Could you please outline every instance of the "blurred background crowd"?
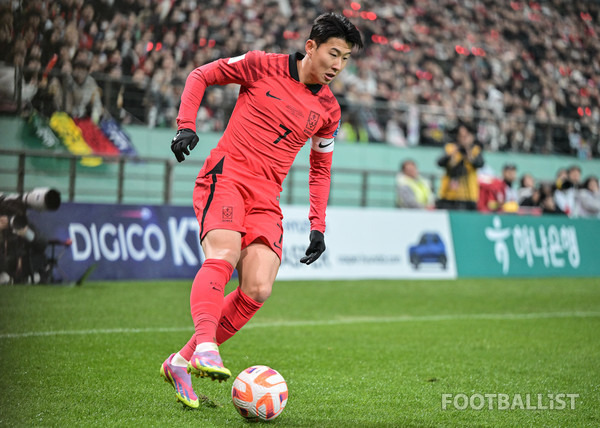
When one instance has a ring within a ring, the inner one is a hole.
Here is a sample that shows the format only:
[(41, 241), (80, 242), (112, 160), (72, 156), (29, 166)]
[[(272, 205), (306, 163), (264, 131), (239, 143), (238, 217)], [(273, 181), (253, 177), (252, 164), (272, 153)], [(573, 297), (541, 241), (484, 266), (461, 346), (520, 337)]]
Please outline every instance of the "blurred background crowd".
[(593, 218), (600, 219), (600, 190), (598, 176), (594, 174), (582, 175), (581, 167), (575, 164), (559, 168), (552, 180), (539, 180), (527, 170), (520, 171), (515, 163), (505, 163), (499, 175), (486, 164), (481, 143), (476, 138), (475, 129), (470, 123), (460, 121), (455, 142), (446, 143), (437, 161), (437, 166), (443, 170), (438, 189), (433, 189), (431, 178), (420, 174), (419, 167), (414, 159), (407, 158), (403, 160), (396, 176), (396, 206), (400, 208), (466, 210), (540, 215), (541, 214), (564, 215), (576, 218)]
[[(192, 69), (218, 58), (238, 55), (250, 50), (289, 53), (302, 50), (313, 19), (323, 11), (337, 11), (349, 17), (362, 31), (366, 45), (332, 87), (343, 108), (343, 125), (339, 139), (351, 142), (379, 142), (398, 146), (443, 145), (455, 137), (458, 119), (468, 119), (477, 127), (477, 138), (486, 150), (568, 154), (582, 158), (598, 157), (600, 140), (600, 2), (563, 0), (533, 1), (455, 0), (320, 1), (304, 0), (55, 0), (1, 1), (0, 18), (0, 80), (2, 84), (2, 111), (23, 111), (33, 108), (46, 113), (63, 109), (72, 114), (109, 115), (126, 124), (174, 127), (180, 95), (187, 76)], [(198, 118), (198, 131), (221, 131), (225, 126), (237, 95), (236, 86), (212, 88), (207, 94)], [(76, 98), (72, 91), (85, 80), (88, 94)]]

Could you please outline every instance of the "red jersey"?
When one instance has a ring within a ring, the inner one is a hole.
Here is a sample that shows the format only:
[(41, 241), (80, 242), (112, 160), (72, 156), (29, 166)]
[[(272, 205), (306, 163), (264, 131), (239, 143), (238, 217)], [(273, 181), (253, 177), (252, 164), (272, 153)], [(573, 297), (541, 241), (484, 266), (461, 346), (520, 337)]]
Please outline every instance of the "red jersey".
[(310, 158), (310, 213), (311, 229), (325, 231), (325, 212), (330, 186), (330, 170), (335, 136), (340, 122), (340, 107), (328, 86), (320, 85), (305, 85), (299, 81), (297, 62), (302, 59), (303, 55), (268, 54), (260, 51), (252, 51), (238, 57), (221, 59), (197, 68), (189, 75), (183, 92), (177, 121), (178, 129), (188, 128), (194, 130), (198, 110), (207, 86), (233, 83), (241, 85), (237, 102), (227, 127), (215, 150), (226, 153), (228, 162), (232, 162), (241, 169), (278, 184), (280, 188), (297, 154), (307, 141), (312, 138), (312, 148)]

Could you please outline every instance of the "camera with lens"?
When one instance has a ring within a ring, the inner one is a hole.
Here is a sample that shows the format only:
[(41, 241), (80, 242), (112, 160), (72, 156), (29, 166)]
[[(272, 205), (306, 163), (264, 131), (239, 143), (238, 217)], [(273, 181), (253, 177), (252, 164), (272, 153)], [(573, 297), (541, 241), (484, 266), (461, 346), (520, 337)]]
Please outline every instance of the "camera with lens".
[(29, 222), (26, 215), (26, 210), (29, 208), (39, 211), (56, 211), (59, 207), (61, 202), (61, 198), (60, 194), (57, 190), (49, 188), (36, 188), (31, 191), (23, 194), (6, 194), (0, 193), (0, 215), (7, 215), (10, 228), (16, 233), (27, 228)]
[(31, 191), (20, 194), (10, 194), (0, 193), (0, 237), (3, 245), (0, 249), (0, 283), (40, 282), (40, 274), (43, 273), (46, 262), (45, 252), (47, 244), (46, 240), (38, 233), (35, 225), (31, 224), (27, 216), (27, 209), (33, 209), (39, 211), (55, 211), (60, 207), (61, 197), (57, 190), (49, 188), (36, 188)]

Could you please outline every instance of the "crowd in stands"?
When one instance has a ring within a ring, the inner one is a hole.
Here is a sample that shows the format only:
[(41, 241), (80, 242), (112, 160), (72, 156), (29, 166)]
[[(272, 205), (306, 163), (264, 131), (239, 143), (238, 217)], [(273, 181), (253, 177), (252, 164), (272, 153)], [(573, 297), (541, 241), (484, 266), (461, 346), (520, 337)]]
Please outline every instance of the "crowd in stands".
[[(63, 101), (47, 85), (50, 77), (71, 74), (76, 62), (86, 65), (100, 87), (105, 111), (122, 122), (174, 127), (179, 99), (186, 77), (193, 68), (220, 57), (235, 56), (254, 49), (285, 53), (303, 50), (304, 38), (314, 18), (323, 11), (336, 11), (347, 15), (363, 33), (366, 47), (332, 86), (343, 108), (343, 125), (340, 138), (349, 141), (379, 141), (400, 146), (422, 144), (443, 146), (456, 128), (460, 116), (476, 119), (478, 137), (485, 149), (570, 154), (583, 158), (598, 156), (600, 135), (600, 1), (549, 0), (542, 2), (478, 0), (470, 1), (449, 0), (323, 1), (301, 0), (161, 0), (34, 0), (0, 3), (0, 77), (5, 105), (11, 89), (19, 89), (24, 105)], [(237, 94), (236, 87), (223, 87), (209, 91), (198, 117), (199, 131), (220, 131), (225, 126)], [(23, 71), (24, 80), (10, 83), (15, 67)]]
[[(23, 69), (22, 96), (25, 102), (41, 98), (48, 77), (72, 73), (76, 61), (86, 65), (101, 87), (106, 112), (127, 123), (142, 123), (154, 126), (173, 126), (185, 78), (193, 68), (220, 57), (234, 56), (253, 49), (275, 52), (303, 51), (304, 35), (317, 14), (331, 9), (345, 14), (362, 30), (367, 49), (357, 55), (348, 72), (332, 85), (344, 109), (344, 126), (340, 137), (353, 141), (383, 141), (397, 145), (429, 144), (442, 146), (457, 126), (459, 116), (477, 119), (478, 137), (487, 150), (513, 150), (544, 153), (570, 153), (585, 158), (598, 155), (600, 112), (600, 3), (559, 0), (540, 2), (511, 1), (401, 0), (351, 2), (338, 0), (319, 2), (307, 0), (224, 0), (198, 1), (98, 0), (31, 0), (11, 10), (15, 2), (4, 2), (0, 15), (0, 45), (5, 65)], [(208, 94), (198, 120), (200, 131), (222, 130), (235, 100), (237, 88), (223, 87)]]
[(493, 212), (531, 214), (536, 215), (547, 214), (565, 215), (576, 218), (600, 218), (600, 189), (597, 175), (590, 175), (582, 179), (580, 166), (574, 164), (566, 168), (559, 169), (554, 180), (537, 183), (535, 177), (525, 172), (517, 182), (518, 167), (510, 162), (504, 165), (499, 177), (491, 169), (486, 167), (481, 143), (476, 138), (476, 131), (470, 123), (460, 121), (455, 142), (446, 143), (437, 163), (443, 171), (438, 191), (434, 194), (431, 182), (421, 175), (415, 160), (405, 159), (401, 164), (396, 177), (396, 204), (398, 208), (469, 210), (475, 210), (488, 213)]
[[(442, 186), (435, 195), (432, 186), (428, 179), (420, 175), (415, 160), (407, 159), (402, 162), (396, 178), (396, 206), (405, 209), (431, 209), (440, 208), (444, 209), (475, 210), (488, 213), (513, 213), (537, 215), (546, 214), (564, 215), (575, 218), (591, 218), (600, 219), (600, 190), (598, 176), (590, 175), (582, 179), (580, 166), (574, 165), (558, 170), (554, 181), (538, 182), (530, 173), (522, 173), (519, 179), (517, 168), (514, 164), (504, 164), (500, 178), (489, 174), (484, 171), (474, 172), (470, 181), (467, 177), (444, 175)], [(449, 192), (451, 180), (456, 180), (455, 189)], [(445, 153), (440, 159), (449, 159)]]

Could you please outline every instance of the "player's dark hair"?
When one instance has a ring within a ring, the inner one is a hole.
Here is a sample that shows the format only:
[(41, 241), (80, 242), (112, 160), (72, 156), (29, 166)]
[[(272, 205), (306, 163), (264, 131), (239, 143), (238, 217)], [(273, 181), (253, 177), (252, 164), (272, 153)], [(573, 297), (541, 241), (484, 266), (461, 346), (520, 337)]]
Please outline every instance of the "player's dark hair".
[(315, 20), (308, 39), (310, 39), (316, 42), (317, 47), (331, 38), (339, 38), (344, 40), (352, 45), (352, 47), (363, 48), (363, 42), (359, 31), (346, 17), (332, 12), (319, 15)]

